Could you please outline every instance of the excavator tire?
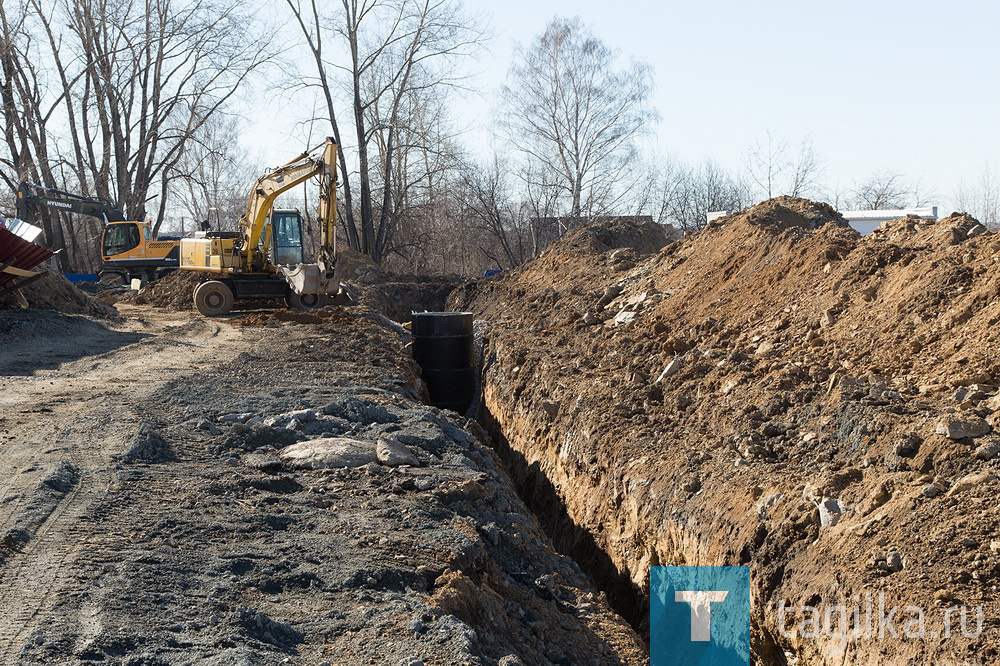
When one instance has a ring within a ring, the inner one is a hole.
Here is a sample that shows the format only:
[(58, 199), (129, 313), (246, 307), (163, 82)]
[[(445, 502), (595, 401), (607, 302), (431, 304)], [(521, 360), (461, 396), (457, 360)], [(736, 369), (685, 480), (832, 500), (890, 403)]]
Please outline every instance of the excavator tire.
[(322, 308), (327, 304), (327, 296), (324, 294), (297, 294), (290, 291), (286, 298), (286, 303), (290, 309), (307, 312)]
[(212, 317), (223, 316), (231, 311), (235, 298), (233, 290), (224, 282), (216, 280), (210, 280), (200, 284), (195, 288), (193, 296), (195, 305), (200, 313), (205, 316)]
[(127, 279), (125, 275), (118, 272), (107, 271), (99, 273), (99, 280), (101, 284), (108, 286), (122, 286), (127, 283)]

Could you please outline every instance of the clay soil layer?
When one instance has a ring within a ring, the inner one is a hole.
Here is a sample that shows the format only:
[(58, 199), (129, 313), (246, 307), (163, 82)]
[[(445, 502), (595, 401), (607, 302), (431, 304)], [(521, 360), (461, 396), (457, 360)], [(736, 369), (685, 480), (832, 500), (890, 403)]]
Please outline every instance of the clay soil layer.
[[(763, 664), (994, 664), (1000, 647), (1000, 562), (997, 395), (1000, 381), (1000, 242), (968, 215), (954, 215), (937, 222), (902, 218), (861, 239), (829, 206), (784, 197), (732, 215), (681, 241), (656, 244), (657, 229), (612, 223), (576, 229), (528, 265), (504, 276), (479, 281), (452, 294), (451, 309), (471, 309), (490, 322), (485, 354), (484, 403), (502, 454), (522, 492), (562, 551), (574, 556), (608, 592), (622, 613), (648, 634), (648, 574), (650, 565), (740, 565), (750, 567), (754, 582), (756, 653)], [(833, 606), (848, 607), (849, 636), (829, 635), (804, 624), (815, 607), (820, 624)], [(879, 594), (888, 609), (897, 605), (892, 634), (878, 635)], [(968, 610), (967, 634), (959, 631), (955, 611), (946, 637), (945, 611), (962, 607)], [(874, 598), (874, 636), (865, 628), (867, 594)], [(861, 623), (855, 636), (853, 608), (860, 607)], [(780, 627), (779, 603), (791, 608)]]
[[(477, 426), (422, 404), (405, 342), (371, 313), (342, 311), (305, 320), (252, 311), (224, 320), (136, 305), (118, 305), (123, 318), (111, 323), (39, 310), (8, 310), (0, 314), (0, 664), (429, 664), (640, 664), (645, 660), (643, 645), (571, 560), (557, 553), (516, 494)], [(381, 438), (406, 448), (418, 464), (395, 466), (369, 460), (347, 468), (300, 469), (281, 456), (284, 449), (297, 443), (332, 437), (355, 439), (369, 457)]]

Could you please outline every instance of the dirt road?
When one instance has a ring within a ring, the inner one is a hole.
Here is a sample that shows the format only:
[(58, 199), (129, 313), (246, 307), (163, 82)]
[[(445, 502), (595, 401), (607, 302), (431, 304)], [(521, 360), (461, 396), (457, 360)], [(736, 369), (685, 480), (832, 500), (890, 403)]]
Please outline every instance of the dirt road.
[[(642, 645), (571, 561), (556, 554), (490, 452), (464, 424), (418, 401), (415, 369), (399, 336), (364, 313), (339, 315), (314, 324), (282, 322), (265, 312), (219, 321), (138, 306), (120, 306), (124, 321), (107, 327), (87, 319), (36, 311), (0, 312), (0, 609), (0, 663), (225, 664), (454, 664), (643, 663)], [(294, 442), (340, 436), (371, 445), (388, 436), (409, 448), (420, 466), (389, 466), (373, 462), (346, 468), (296, 469), (277, 454)]]

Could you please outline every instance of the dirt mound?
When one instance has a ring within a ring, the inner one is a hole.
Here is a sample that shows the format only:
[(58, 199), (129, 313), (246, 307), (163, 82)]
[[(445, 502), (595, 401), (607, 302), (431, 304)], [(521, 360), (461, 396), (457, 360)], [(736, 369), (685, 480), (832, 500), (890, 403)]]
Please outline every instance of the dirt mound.
[(191, 271), (177, 270), (150, 284), (141, 291), (132, 295), (122, 296), (121, 301), (139, 304), (146, 304), (160, 308), (176, 310), (188, 310), (193, 308), (193, 290), (207, 274)]
[(599, 252), (628, 248), (639, 254), (648, 254), (656, 252), (670, 241), (665, 228), (661, 225), (650, 222), (646, 223), (636, 223), (614, 219), (609, 221), (577, 227), (569, 231), (557, 244), (559, 253), (575, 248)]
[(337, 266), (342, 280), (351, 284), (360, 285), (378, 283), (384, 279), (384, 273), (380, 266), (373, 261), (370, 256), (352, 249), (344, 243), (340, 243), (337, 249)]
[(885, 222), (873, 231), (873, 239), (906, 247), (939, 247), (956, 245), (987, 232), (986, 227), (969, 214), (956, 212), (940, 220), (926, 220), (911, 216)]
[(453, 290), (467, 281), (463, 277), (434, 277), (408, 276), (404, 279), (389, 276), (386, 282), (367, 286), (363, 289), (362, 304), (380, 312), (394, 321), (401, 322), (409, 321), (411, 312), (436, 311), (445, 311), (447, 299)]
[[(544, 256), (517, 271), (455, 292), (450, 309), (472, 309), (491, 322), (483, 399), (510, 449), (507, 460), (562, 549), (584, 562), (623, 608), (642, 608), (650, 564), (751, 565), (763, 614), (758, 627), (761, 654), (794, 653), (802, 664), (844, 663), (835, 640), (785, 632), (777, 625), (776, 604), (853, 607), (852, 596), (885, 591), (887, 603), (927, 608), (929, 631), (943, 605), (983, 606), (986, 618), (1000, 613), (992, 587), (1000, 573), (993, 498), (1000, 489), (1000, 436), (992, 432), (999, 410), (1000, 243), (969, 216), (960, 213), (931, 224), (905, 218), (862, 238), (826, 205), (782, 197), (729, 216), (635, 264), (612, 260), (613, 250), (576, 240), (595, 232), (584, 230), (553, 245)], [(976, 640), (954, 635), (946, 642), (851, 643), (847, 662), (868, 663), (889, 649), (894, 662), (952, 663), (973, 653), (989, 664), (1000, 648), (1000, 630), (990, 624)]]
[(762, 227), (772, 230), (781, 230), (795, 228), (815, 230), (831, 222), (838, 226), (846, 229), (850, 226), (840, 213), (827, 204), (789, 196), (782, 196), (758, 204), (750, 208), (716, 220), (707, 225), (710, 231), (728, 224), (741, 223)]
[[(104, 318), (117, 318), (118, 314), (115, 309), (96, 300), (75, 286), (61, 274), (54, 271), (22, 288), (21, 292), (31, 308), (50, 310), (67, 314), (80, 314)], [(19, 307), (16, 297), (10, 294), (0, 297), (0, 309), (4, 308)], [(37, 270), (47, 270), (44, 265)]]
[(285, 322), (294, 322), (304, 324), (321, 324), (355, 326), (362, 325), (360, 321), (341, 308), (325, 308), (312, 312), (302, 312), (290, 310), (270, 310), (258, 312), (232, 318), (231, 323), (241, 326), (263, 326), (274, 325)]

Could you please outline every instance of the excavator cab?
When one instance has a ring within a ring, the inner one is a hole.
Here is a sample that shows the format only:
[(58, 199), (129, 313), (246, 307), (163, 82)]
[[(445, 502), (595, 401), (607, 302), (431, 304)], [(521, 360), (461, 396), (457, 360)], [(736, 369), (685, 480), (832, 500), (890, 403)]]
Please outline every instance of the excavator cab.
[(271, 213), (268, 227), (273, 240), (270, 245), (274, 250), (270, 262), (276, 266), (301, 264), (305, 262), (305, 251), (303, 239), (301, 214), (297, 211), (291, 210), (276, 210)]
[[(102, 252), (105, 261), (109, 261), (114, 257), (125, 253), (137, 247), (142, 243), (143, 235), (136, 223), (132, 222), (124, 222), (120, 223), (109, 223), (104, 229), (102, 245)], [(150, 240), (148, 226), (143, 225), (143, 229), (146, 233), (146, 240)]]

